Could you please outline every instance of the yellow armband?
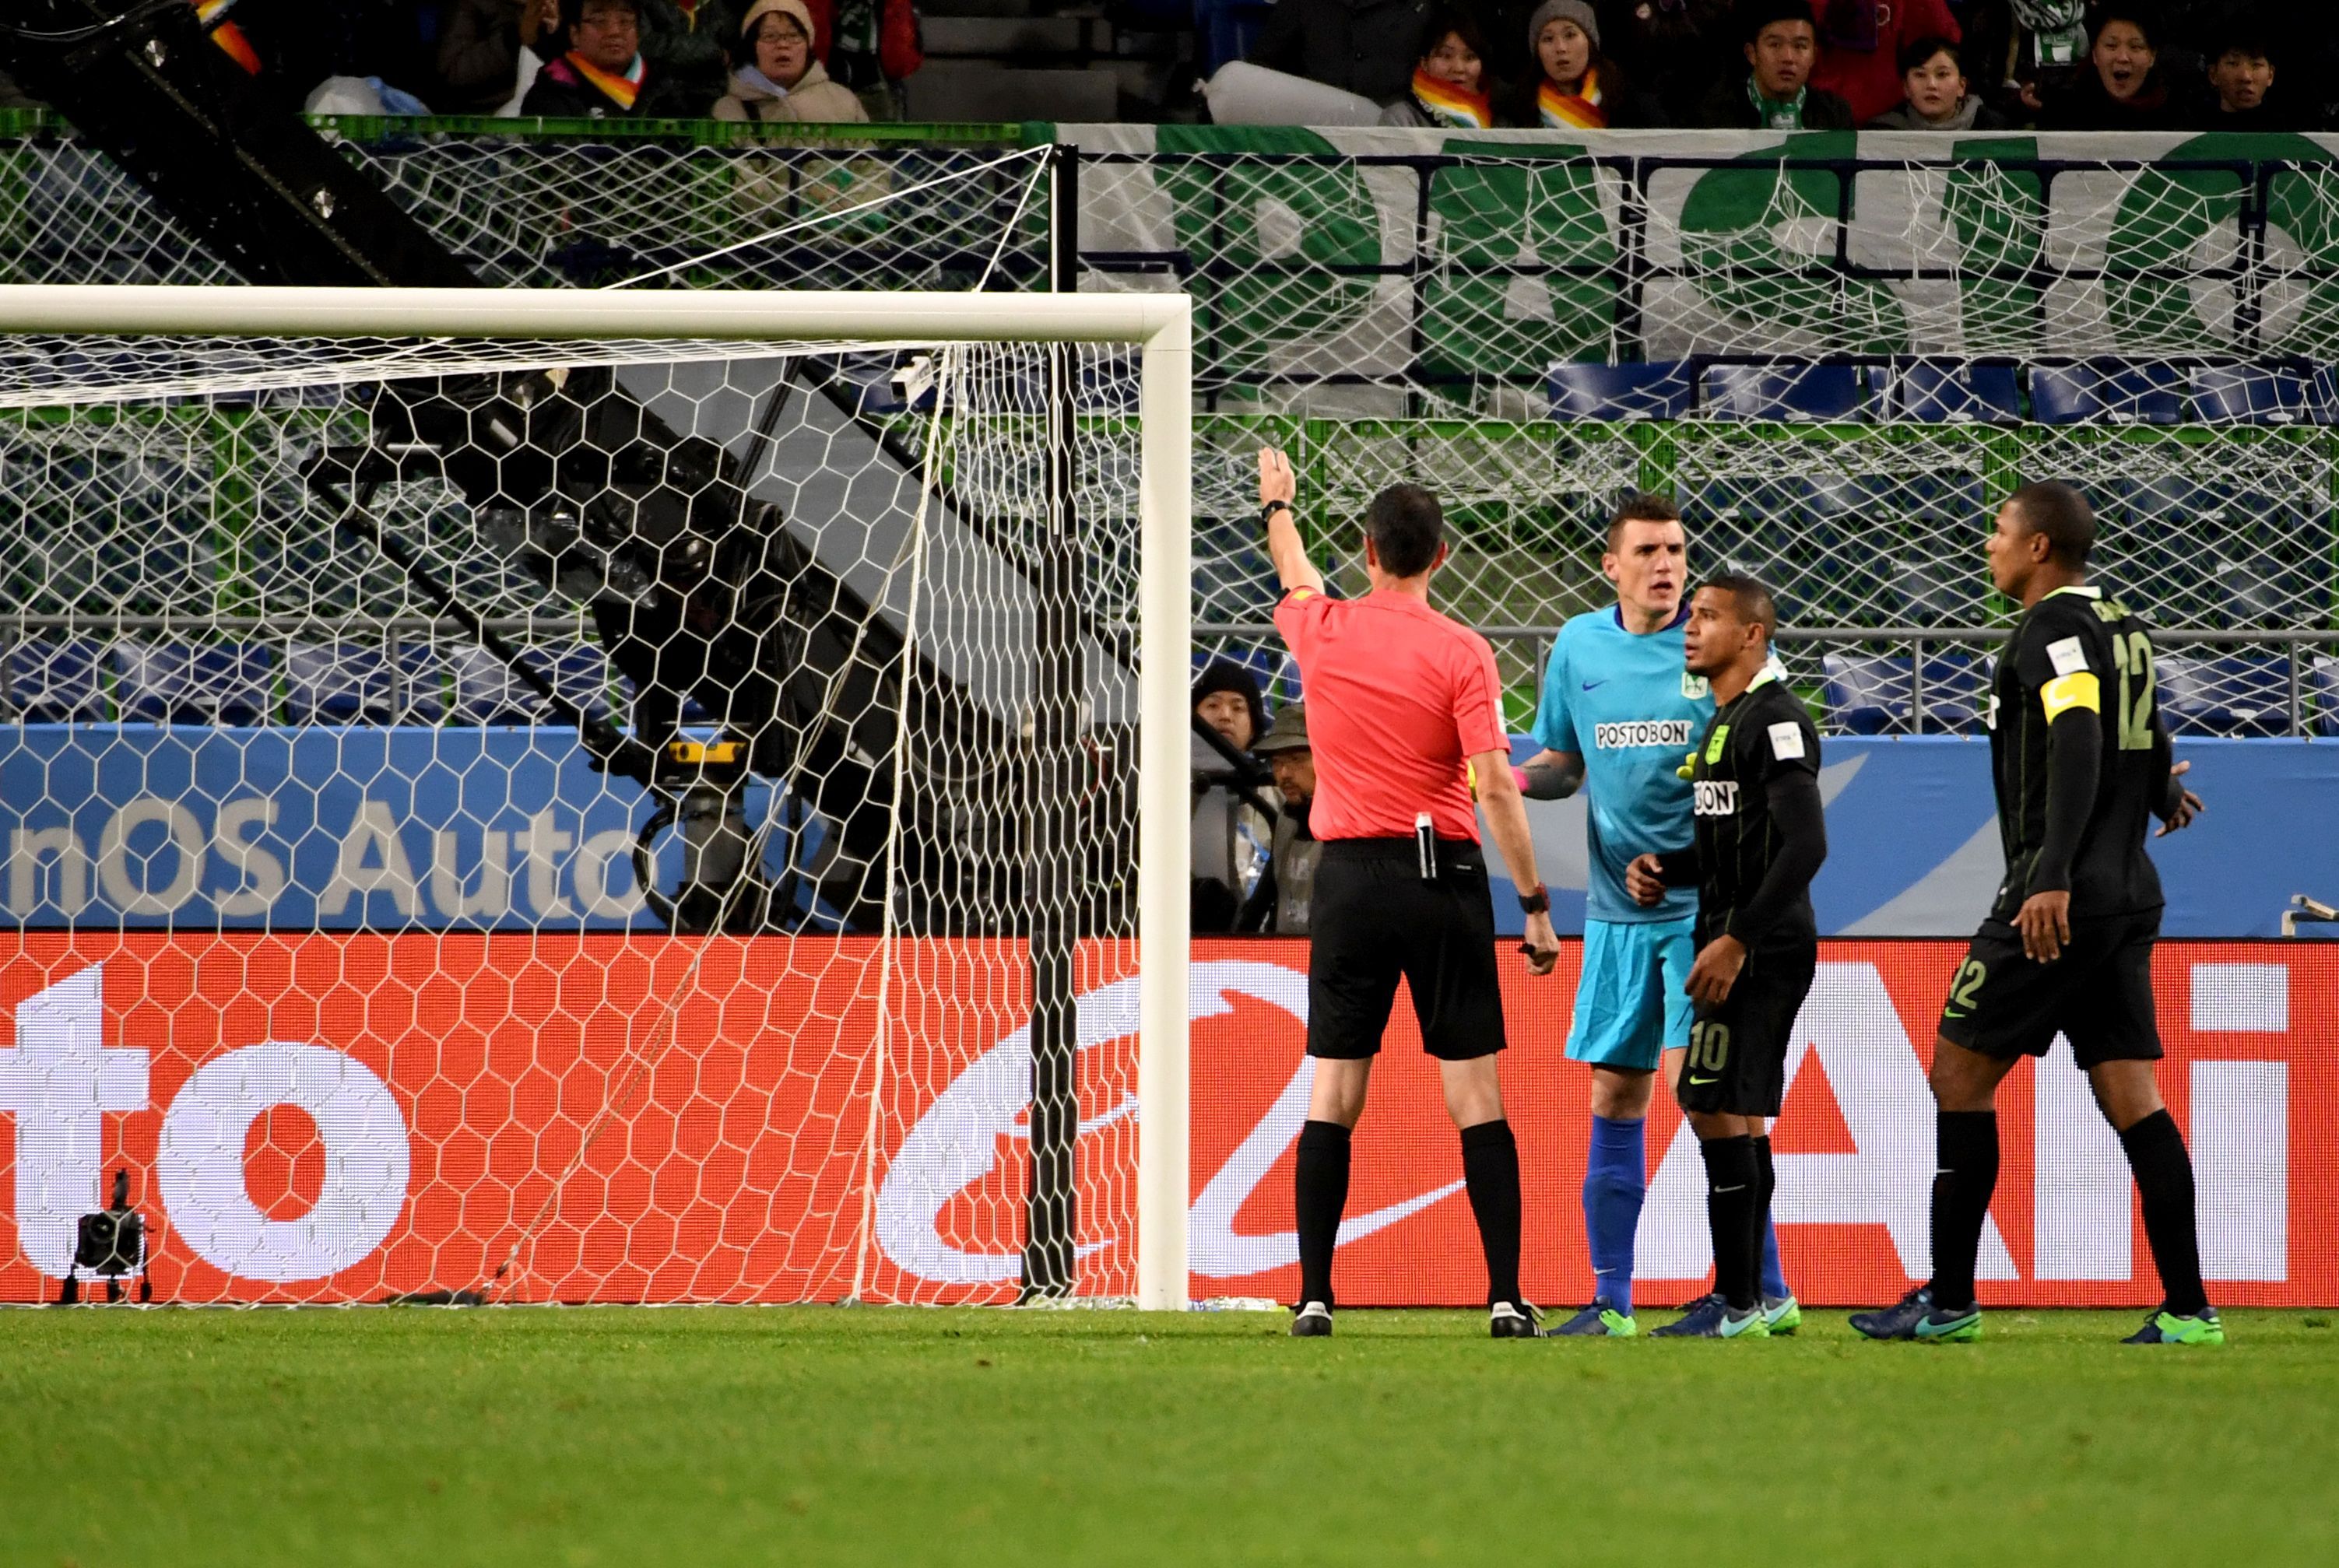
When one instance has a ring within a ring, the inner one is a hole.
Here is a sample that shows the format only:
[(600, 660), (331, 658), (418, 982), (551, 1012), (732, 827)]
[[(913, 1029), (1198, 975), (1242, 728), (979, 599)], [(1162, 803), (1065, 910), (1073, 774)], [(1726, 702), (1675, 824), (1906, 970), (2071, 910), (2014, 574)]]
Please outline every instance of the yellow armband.
[(2040, 689), (2045, 715), (2049, 724), (2066, 711), (2077, 708), (2100, 713), (2100, 681), (2093, 673), (2080, 672), (2055, 677)]

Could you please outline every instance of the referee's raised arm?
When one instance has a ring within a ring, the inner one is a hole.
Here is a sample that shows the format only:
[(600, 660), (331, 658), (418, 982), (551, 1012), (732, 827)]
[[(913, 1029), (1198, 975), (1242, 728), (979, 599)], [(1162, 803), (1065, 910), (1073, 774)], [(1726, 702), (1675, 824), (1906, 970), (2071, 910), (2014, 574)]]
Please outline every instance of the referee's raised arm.
[(1483, 636), (1431, 608), (1428, 584), (1447, 556), (1438, 500), (1417, 485), (1391, 485), (1372, 500), (1363, 518), (1369, 593), (1355, 601), (1330, 598), (1297, 528), (1295, 476), (1284, 453), (1259, 453), (1261, 519), (1282, 593), (1274, 622), (1300, 667), (1317, 779), (1309, 826), (1320, 847), (1311, 912), (1308, 1050), (1317, 1062), (1295, 1166), (1295, 1201), (1303, 1277), (1295, 1336), (1330, 1334), (1332, 1257), (1348, 1184), (1349, 1141), (1401, 979), (1409, 986), (1425, 1047), (1438, 1060), (1446, 1100), (1460, 1133), (1466, 1182), (1486, 1255), (1491, 1332), (1495, 1338), (1536, 1337), (1535, 1314), (1519, 1297), (1520, 1194), (1516, 1149), (1505, 1112), (1495, 1056), (1505, 1044), (1489, 883), (1478, 828), (1478, 804), (1520, 890), (1531, 971), (1550, 973), (1559, 952), (1510, 755), (1493, 651)]

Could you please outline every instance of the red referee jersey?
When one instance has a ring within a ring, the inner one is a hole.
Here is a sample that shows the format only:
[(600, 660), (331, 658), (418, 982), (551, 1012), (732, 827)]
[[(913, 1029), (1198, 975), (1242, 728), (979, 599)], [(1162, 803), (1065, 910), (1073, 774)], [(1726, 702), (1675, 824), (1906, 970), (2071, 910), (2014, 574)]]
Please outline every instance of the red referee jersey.
[(1477, 821), (1465, 764), (1471, 755), (1509, 749), (1492, 647), (1483, 636), (1406, 595), (1374, 593), (1355, 600), (1337, 600), (1304, 587), (1287, 594), (1275, 610), (1275, 624), (1301, 668), (1318, 785), (1309, 817), (1310, 832), (1318, 840), (1413, 836), (1417, 813), (1428, 810), (1440, 838), (1477, 841)]

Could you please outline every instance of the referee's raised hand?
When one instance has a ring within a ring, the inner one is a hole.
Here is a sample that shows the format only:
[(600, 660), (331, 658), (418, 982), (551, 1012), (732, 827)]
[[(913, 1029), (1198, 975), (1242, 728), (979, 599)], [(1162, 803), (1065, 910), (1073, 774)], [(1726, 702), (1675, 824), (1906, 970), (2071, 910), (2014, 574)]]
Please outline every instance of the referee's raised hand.
[(1278, 448), (1261, 448), (1258, 456), (1260, 518), (1268, 553), (1282, 588), (1288, 593), (1307, 589), (1321, 594), (1324, 586), (1322, 577), (1308, 557), (1296, 521), (1297, 480), (1289, 458)]

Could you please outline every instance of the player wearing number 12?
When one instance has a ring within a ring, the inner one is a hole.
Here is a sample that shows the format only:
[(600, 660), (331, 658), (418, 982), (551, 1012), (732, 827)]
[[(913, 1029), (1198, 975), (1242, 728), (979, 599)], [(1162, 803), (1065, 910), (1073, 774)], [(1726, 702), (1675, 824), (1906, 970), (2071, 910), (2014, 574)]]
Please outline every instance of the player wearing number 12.
[(2067, 485), (2046, 483), (2018, 489), (2000, 512), (1987, 547), (1994, 585), (2026, 607), (1997, 666), (1989, 725), (2007, 878), (1953, 980), (1943, 1011), (1930, 1079), (1937, 1100), (1937, 1167), (1931, 1200), (1932, 1279), (1894, 1307), (1850, 1319), (1870, 1338), (1962, 1341), (1979, 1336), (1974, 1264), (1999, 1163), (1995, 1088), (2022, 1056), (2044, 1056), (2062, 1033), (2129, 1159), (2166, 1299), (2129, 1343), (2222, 1344), (2223, 1328), (2202, 1291), (2193, 1173), (2185, 1142), (2157, 1092), (2154, 1064), (2161, 1056), (2149, 967), (2164, 898), (2145, 843), (2147, 818), (2159, 816), (2165, 833), (2185, 827), (2202, 805), (2183, 785), (2156, 702), (2151, 639), (2123, 605), (2084, 579), (2096, 525), (2085, 498)]
[(1818, 932), (1808, 888), (1826, 856), (1818, 734), (1801, 703), (1769, 660), (1778, 616), (1772, 594), (1755, 579), (1725, 573), (1697, 590), (1684, 631), (1686, 666), (1710, 682), (1718, 709), (1689, 762), (1696, 838), (1688, 849), (1636, 857), (1625, 871), (1628, 891), (1645, 908), (1657, 904), (1669, 886), (1698, 886), (1697, 951), (1685, 987), (1696, 1009), (1676, 1093), (1698, 1139), (1708, 1178), (1707, 1205), (1715, 1263), (1715, 1291), (1656, 1336), (1723, 1338), (1766, 1337), (1772, 1333), (1761, 1297), (1761, 1257), (1775, 1178), (1763, 1127), (1782, 1109), (1787, 1056), (1795, 1022), (1815, 976)]

